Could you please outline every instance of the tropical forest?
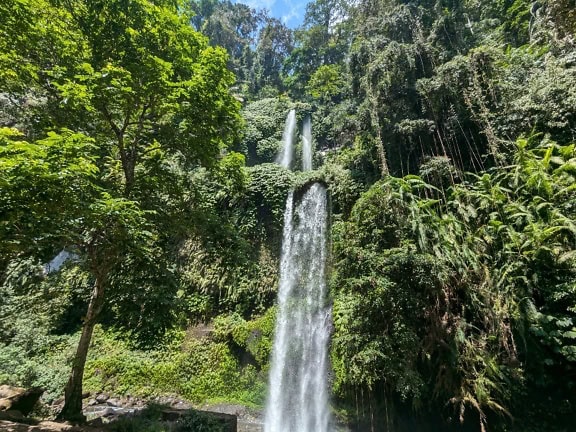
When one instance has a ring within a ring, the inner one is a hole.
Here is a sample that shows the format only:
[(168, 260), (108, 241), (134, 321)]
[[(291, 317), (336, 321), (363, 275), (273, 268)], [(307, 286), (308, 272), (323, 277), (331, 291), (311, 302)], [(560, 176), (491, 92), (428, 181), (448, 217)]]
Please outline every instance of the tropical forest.
[(0, 5), (0, 431), (173, 432), (570, 432), (576, 429), (576, 5), (572, 0), (311, 0), (301, 9), (302, 21), (294, 27), (254, 1), (212, 0), (1, 0)]

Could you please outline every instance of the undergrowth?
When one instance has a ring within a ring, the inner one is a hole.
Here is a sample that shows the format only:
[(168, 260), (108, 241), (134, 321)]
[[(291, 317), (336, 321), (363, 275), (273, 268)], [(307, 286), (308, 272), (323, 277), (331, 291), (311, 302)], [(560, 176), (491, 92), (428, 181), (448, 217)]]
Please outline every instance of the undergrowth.
[(85, 391), (98, 392), (147, 398), (164, 395), (175, 395), (195, 403), (210, 403), (221, 402), (236, 403), (252, 407), (258, 407), (262, 405), (265, 393), (264, 376), (251, 364), (241, 365), (227, 343), (214, 341), (208, 338), (196, 339), (182, 331), (171, 333), (172, 341), (150, 351), (145, 351), (133, 348), (126, 342), (100, 329), (96, 332), (91, 353), (86, 365), (84, 385)]

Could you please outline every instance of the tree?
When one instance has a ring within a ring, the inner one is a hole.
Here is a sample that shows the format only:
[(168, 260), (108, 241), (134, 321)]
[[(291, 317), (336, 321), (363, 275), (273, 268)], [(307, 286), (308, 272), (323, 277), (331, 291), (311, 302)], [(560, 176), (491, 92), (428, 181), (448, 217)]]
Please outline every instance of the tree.
[(356, 203), (348, 220), (339, 222), (334, 227), (334, 255), (337, 263), (333, 283), (335, 295), (335, 330), (333, 345), (336, 359), (336, 385), (339, 392), (358, 382), (373, 390), (382, 384), (386, 393), (402, 400), (410, 397), (415, 405), (428, 404), (435, 410), (451, 404), (463, 423), (469, 416), (465, 410), (473, 410), (480, 429), (485, 431), (493, 413), (507, 415), (524, 410), (523, 404), (541, 404), (539, 394), (544, 390), (569, 404), (573, 401), (572, 382), (559, 383), (572, 374), (576, 351), (574, 327), (575, 281), (574, 241), (576, 237), (574, 218), (574, 145), (563, 146), (533, 138), (518, 140), (512, 165), (495, 168), (479, 176), (468, 176), (468, 181), (450, 188), (441, 200), (428, 198), (436, 189), (415, 176), (389, 177), (373, 185)]
[(306, 7), (306, 12), (303, 26), (295, 32), (295, 47), (286, 59), (285, 74), (286, 85), (295, 96), (303, 97), (305, 88), (314, 74), (321, 66), (328, 66), (335, 67), (343, 62), (349, 47), (351, 36), (349, 22), (351, 6), (340, 0), (319, 0), (309, 3)]
[(324, 65), (319, 67), (310, 78), (307, 87), (307, 91), (312, 97), (321, 101), (329, 102), (333, 98), (341, 94), (346, 85), (339, 67), (335, 65)]
[[(234, 77), (226, 68), (227, 57), (224, 49), (208, 46), (207, 39), (189, 27), (188, 18), (169, 1), (79, 0), (54, 1), (51, 5), (38, 0), (29, 7), (38, 11), (35, 25), (50, 22), (52, 34), (42, 34), (41, 57), (26, 57), (26, 61), (37, 66), (40, 72), (34, 78), (45, 99), (41, 112), (40, 127), (67, 128), (83, 133), (94, 146), (90, 156), (98, 169), (98, 176), (94, 180), (99, 189), (80, 222), (73, 244), (80, 252), (94, 279), (94, 287), (83, 325), (82, 333), (65, 393), (65, 403), (59, 418), (81, 419), (82, 375), (92, 332), (110, 293), (124, 288), (118, 277), (131, 279), (156, 266), (168, 265), (162, 257), (169, 238), (179, 230), (176, 224), (189, 205), (183, 189), (188, 185), (185, 170), (202, 165), (211, 168), (217, 167), (223, 151), (235, 139), (239, 126), (239, 104), (228, 91)], [(59, 40), (54, 52), (47, 51), (52, 38)], [(43, 132), (36, 127), (25, 130), (27, 134)], [(135, 278), (141, 284), (151, 282)], [(158, 274), (168, 271), (156, 268)], [(23, 85), (23, 94), (30, 88)], [(15, 2), (18, 7), (27, 3)]]
[(272, 87), (281, 90), (283, 89), (281, 77), (281, 73), (283, 68), (284, 60), (292, 49), (292, 32), (276, 18), (267, 18), (260, 32), (255, 53), (254, 66), (254, 94), (266, 87)]
[(228, 1), (200, 0), (191, 2), (191, 8), (195, 15), (191, 20), (196, 29), (209, 37), (210, 44), (214, 46), (220, 46), (226, 49), (229, 55), (229, 67), (235, 74), (240, 82), (249, 82), (252, 76), (253, 48), (257, 41), (260, 26), (266, 18), (265, 13), (251, 8), (245, 4)]

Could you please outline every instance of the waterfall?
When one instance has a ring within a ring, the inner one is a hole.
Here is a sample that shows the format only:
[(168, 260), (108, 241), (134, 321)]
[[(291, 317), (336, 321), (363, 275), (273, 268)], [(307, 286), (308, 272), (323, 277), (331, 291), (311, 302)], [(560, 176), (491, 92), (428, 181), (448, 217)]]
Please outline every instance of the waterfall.
[(311, 124), (311, 120), (310, 116), (307, 116), (304, 121), (302, 131), (303, 148), (302, 152), (303, 166), (303, 171), (308, 171), (312, 170), (312, 145)]
[(47, 274), (58, 271), (68, 260), (78, 260), (79, 256), (77, 254), (69, 252), (63, 249), (49, 262), (43, 265), (43, 273)]
[(288, 197), (285, 211), (278, 300), (278, 312), (269, 384), (269, 391), (265, 419), (265, 432), (325, 432), (329, 431), (330, 417), (328, 405), (328, 357), (327, 350), (330, 334), (331, 312), (326, 299), (326, 267), (328, 218), (327, 213), (327, 189), (316, 182), (297, 200), (293, 191)]
[(293, 140), (294, 132), (296, 124), (296, 114), (294, 109), (289, 111), (286, 119), (285, 126), (282, 139), (282, 148), (277, 157), (275, 161), (284, 167), (289, 169), (292, 161), (293, 151)]

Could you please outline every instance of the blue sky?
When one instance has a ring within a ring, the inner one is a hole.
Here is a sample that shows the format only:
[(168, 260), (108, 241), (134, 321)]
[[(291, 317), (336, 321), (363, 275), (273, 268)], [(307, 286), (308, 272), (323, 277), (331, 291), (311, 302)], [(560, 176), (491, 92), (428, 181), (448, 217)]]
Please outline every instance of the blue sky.
[(305, 12), (305, 7), (309, 0), (236, 0), (237, 3), (243, 3), (257, 9), (268, 9), (273, 17), (280, 19), (283, 23), (292, 28), (298, 27), (302, 23)]

